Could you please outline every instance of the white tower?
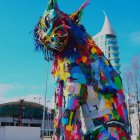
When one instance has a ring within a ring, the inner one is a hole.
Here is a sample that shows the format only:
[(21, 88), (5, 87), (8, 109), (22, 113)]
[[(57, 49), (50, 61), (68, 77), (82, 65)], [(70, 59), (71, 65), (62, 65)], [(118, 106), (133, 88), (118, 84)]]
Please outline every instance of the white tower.
[(116, 70), (119, 74), (120, 72), (120, 67), (119, 60), (120, 62), (119, 53), (119, 47), (117, 43), (117, 37), (115, 31), (113, 29), (107, 16), (104, 11), (105, 19), (104, 24), (101, 31), (93, 37), (93, 38), (95, 42), (100, 48), (103, 52), (112, 65)]

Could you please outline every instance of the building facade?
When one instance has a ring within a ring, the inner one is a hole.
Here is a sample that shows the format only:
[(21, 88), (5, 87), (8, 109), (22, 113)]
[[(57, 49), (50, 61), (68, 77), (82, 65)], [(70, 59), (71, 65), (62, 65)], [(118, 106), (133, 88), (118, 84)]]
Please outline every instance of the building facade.
[(108, 60), (109, 60), (112, 65), (116, 70), (119, 74), (120, 72), (120, 63), (119, 52), (119, 48), (117, 40), (117, 37), (115, 32), (112, 27), (110, 22), (106, 14), (104, 12), (105, 18), (104, 24), (101, 31), (93, 37), (93, 38), (95, 42), (103, 52)]
[[(43, 111), (44, 106), (33, 102), (24, 101), (23, 99), (23, 102), (19, 101), (6, 103), (2, 104), (0, 104), (0, 127), (3, 126), (18, 126), (35, 127), (40, 127), (40, 130), (43, 130), (41, 129), (42, 125)], [(54, 129), (53, 125), (54, 111), (49, 109), (46, 106), (45, 115), (45, 128), (44, 132), (46, 136), (50, 136), (53, 135)]]

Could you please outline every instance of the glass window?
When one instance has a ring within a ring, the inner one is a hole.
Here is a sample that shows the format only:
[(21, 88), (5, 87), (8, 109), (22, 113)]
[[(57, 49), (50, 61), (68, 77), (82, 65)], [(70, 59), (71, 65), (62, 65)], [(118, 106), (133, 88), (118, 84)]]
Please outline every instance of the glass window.
[(110, 38), (115, 39), (116, 39), (116, 36), (112, 35), (106, 35), (105, 38), (108, 39), (112, 39)]
[(119, 70), (121, 68), (119, 66), (115, 66), (116, 70)]
[(115, 62), (110, 60), (110, 63), (113, 65), (117, 64)]
[(109, 61), (113, 64), (119, 64), (119, 59), (115, 60), (111, 60)]
[(112, 41), (114, 40), (110, 41), (106, 41), (106, 45), (116, 45), (117, 43), (117, 41), (116, 40)]
[(112, 58), (117, 57), (120, 55), (117, 53), (110, 53), (110, 57)]
[(118, 47), (110, 47), (110, 51), (114, 52), (112, 51), (118, 51)]

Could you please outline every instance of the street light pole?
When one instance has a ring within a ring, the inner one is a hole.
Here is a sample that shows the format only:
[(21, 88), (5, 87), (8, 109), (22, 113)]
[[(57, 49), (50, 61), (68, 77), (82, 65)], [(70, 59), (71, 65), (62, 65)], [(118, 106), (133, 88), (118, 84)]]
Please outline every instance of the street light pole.
[(22, 126), (22, 122), (23, 112), (23, 105), (24, 99), (20, 99), (20, 105), (19, 118), (19, 126)]
[(48, 73), (49, 61), (46, 62), (48, 62), (47, 65), (47, 71), (46, 84), (45, 98), (44, 103), (43, 114), (42, 127), (42, 132), (41, 130), (42, 134), (42, 140), (44, 139), (44, 134), (45, 130), (44, 132), (45, 128), (45, 122), (46, 108), (47, 95), (48, 85)]
[[(48, 106), (47, 108), (47, 122), (48, 130), (47, 135), (50, 136), (50, 117), (49, 108)], [(47, 100), (47, 107), (48, 105), (48, 103), (51, 101)]]

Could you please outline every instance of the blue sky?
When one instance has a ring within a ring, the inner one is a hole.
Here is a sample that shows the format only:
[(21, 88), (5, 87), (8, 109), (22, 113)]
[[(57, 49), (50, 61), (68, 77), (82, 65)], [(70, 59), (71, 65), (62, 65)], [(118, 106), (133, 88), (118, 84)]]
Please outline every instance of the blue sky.
[[(32, 32), (39, 18), (43, 13), (47, 6), (48, 0), (0, 0), (0, 66), (0, 103), (5, 102), (9, 100), (17, 100), (23, 98), (37, 102), (38, 101), (32, 98), (37, 97), (43, 97), (45, 92), (47, 62), (43, 59), (43, 55), (34, 51), (33, 34)], [(83, 17), (82, 22), (87, 30), (87, 32), (93, 36), (101, 30), (104, 20), (104, 16), (102, 11), (105, 10), (108, 17), (113, 27), (117, 34), (118, 38), (118, 42), (120, 47), (121, 71), (123, 72), (126, 66), (129, 66), (133, 57), (136, 56), (140, 59), (140, 7), (139, 9), (140, 1), (138, 0), (91, 0), (90, 5), (85, 9)], [(59, 6), (61, 10), (69, 14), (70, 14), (79, 8), (84, 1), (85, 0), (58, 0)], [(49, 64), (49, 70), (48, 89), (47, 98), (51, 99), (54, 89), (54, 84), (53, 79), (51, 75), (51, 64)]]

